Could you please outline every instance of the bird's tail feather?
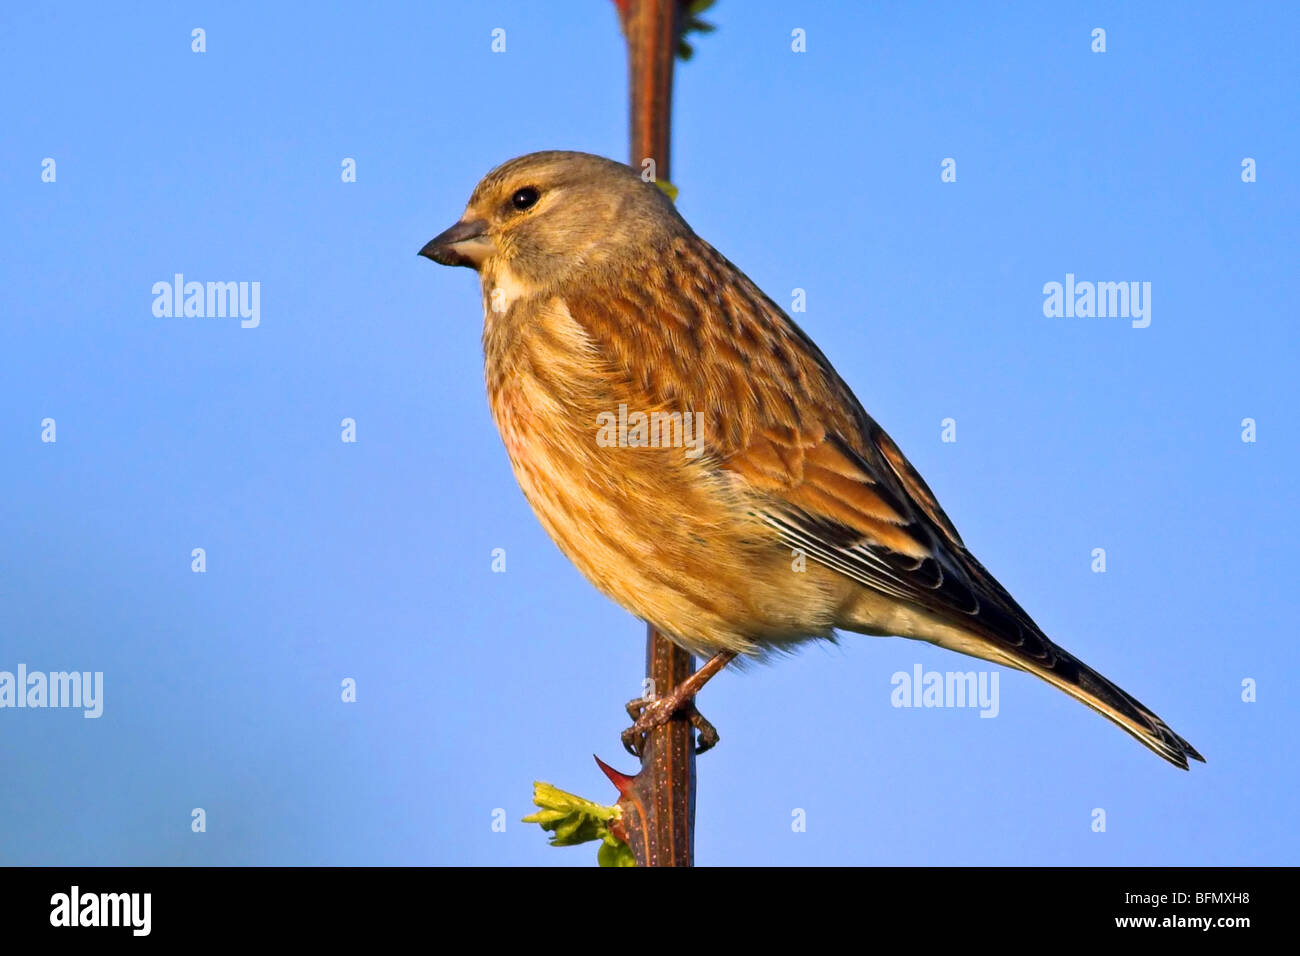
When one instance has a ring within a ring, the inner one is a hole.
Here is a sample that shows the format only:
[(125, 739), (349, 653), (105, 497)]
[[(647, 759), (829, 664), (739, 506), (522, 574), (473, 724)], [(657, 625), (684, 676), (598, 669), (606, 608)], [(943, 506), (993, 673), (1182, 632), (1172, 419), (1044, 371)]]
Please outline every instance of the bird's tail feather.
[(1008, 662), (1045, 680), (1109, 719), (1165, 760), (1184, 770), (1188, 769), (1188, 758), (1206, 762), (1191, 744), (1172, 730), (1160, 717), (1122, 689), (1069, 653), (1049, 642), (1053, 653), (1044, 660), (1018, 656), (1016, 660)]

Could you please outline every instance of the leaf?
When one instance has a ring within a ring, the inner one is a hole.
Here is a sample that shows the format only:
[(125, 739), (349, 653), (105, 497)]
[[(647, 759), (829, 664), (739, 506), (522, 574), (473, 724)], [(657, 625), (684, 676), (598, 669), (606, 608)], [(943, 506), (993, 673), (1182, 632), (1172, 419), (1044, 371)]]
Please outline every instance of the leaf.
[(715, 0), (694, 0), (687, 7), (685, 19), (677, 47), (676, 56), (683, 61), (691, 61), (695, 51), (691, 43), (687, 42), (686, 37), (693, 33), (704, 34), (713, 33), (717, 26), (700, 19), (699, 15), (714, 5)]
[(540, 811), (523, 818), (523, 822), (536, 823), (551, 834), (550, 843), (554, 846), (568, 846), (594, 841), (601, 841), (598, 857), (599, 866), (636, 866), (635, 859), (630, 847), (611, 832), (611, 824), (622, 816), (619, 806), (604, 806), (558, 789), (552, 785), (539, 781), (534, 783), (533, 801)]
[(679, 189), (670, 182), (662, 179), (656, 179), (655, 183), (674, 203), (679, 195)]
[(598, 864), (602, 867), (636, 867), (635, 857), (630, 847), (625, 843), (614, 838), (612, 842), (606, 839), (598, 851)]

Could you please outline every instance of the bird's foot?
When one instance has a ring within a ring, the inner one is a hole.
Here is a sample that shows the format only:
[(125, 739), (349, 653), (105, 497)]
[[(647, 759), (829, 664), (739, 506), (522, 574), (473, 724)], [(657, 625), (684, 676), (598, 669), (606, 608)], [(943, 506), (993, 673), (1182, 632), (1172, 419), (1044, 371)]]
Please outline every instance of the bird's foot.
[(695, 754), (702, 754), (717, 744), (720, 738), (716, 728), (697, 710), (693, 694), (675, 692), (662, 697), (648, 700), (639, 698), (629, 701), (625, 708), (634, 722), (632, 726), (623, 731), (621, 738), (625, 749), (634, 756), (640, 757), (647, 735), (654, 729), (665, 724), (679, 714), (683, 714), (697, 733)]
[(698, 734), (695, 753), (700, 754), (710, 749), (719, 741), (719, 735), (711, 723), (700, 714), (695, 705), (695, 697), (703, 685), (736, 657), (736, 652), (722, 651), (715, 654), (706, 663), (662, 697), (648, 699), (638, 698), (628, 703), (627, 712), (634, 721), (634, 725), (623, 732), (622, 741), (629, 753), (639, 757), (643, 751), (647, 733), (666, 723), (681, 712)]

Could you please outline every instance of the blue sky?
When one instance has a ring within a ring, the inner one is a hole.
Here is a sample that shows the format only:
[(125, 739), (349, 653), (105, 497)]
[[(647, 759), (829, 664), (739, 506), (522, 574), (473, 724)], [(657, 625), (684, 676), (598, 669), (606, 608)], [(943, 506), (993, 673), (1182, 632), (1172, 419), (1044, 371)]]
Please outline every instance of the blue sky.
[[(508, 157), (547, 147), (626, 157), (626, 65), (611, 3), (370, 4), (302, 14), (261, 4), (7, 5), (0, 15), (0, 202), (6, 210), (0, 257), (0, 669), (103, 672), (103, 717), (56, 709), (0, 709), (0, 863), (592, 865), (595, 848), (552, 849), (525, 816), (535, 778), (595, 799), (613, 799), (590, 754), (632, 770), (617, 741), (643, 668), (643, 626), (588, 585), (545, 536), (516, 487), (482, 393), (480, 296), (471, 272), (434, 267), (415, 250), (456, 219), (480, 175)], [(808, 310), (796, 316), (933, 487), (970, 547), (1053, 638), (1148, 704), (1209, 759), (1185, 775), (1044, 682), (1001, 670), (998, 714), (891, 706), (895, 672), (990, 670), (980, 663), (916, 642), (855, 636), (712, 682), (699, 701), (724, 738), (700, 763), (697, 851), (700, 864), (1295, 864), (1300, 843), (1294, 817), (1298, 590), (1288, 573), (1296, 539), (1296, 242), (1299, 223), (1296, 9), (1282, 4), (827, 5), (722, 2), (708, 16), (719, 27), (677, 73), (673, 179), (691, 225), (783, 304), (803, 288)], [(191, 280), (259, 282), (261, 319), (155, 317), (152, 287), (179, 272)], [(1044, 316), (1044, 284), (1077, 280), (1151, 282), (1151, 322)], [(792, 29), (806, 30), (807, 53), (790, 51)], [(943, 159), (956, 160), (957, 182), (940, 182)], [(206, 53), (191, 52), (193, 28), (206, 30)], [(192, 809), (206, 811), (207, 832), (191, 832)]]

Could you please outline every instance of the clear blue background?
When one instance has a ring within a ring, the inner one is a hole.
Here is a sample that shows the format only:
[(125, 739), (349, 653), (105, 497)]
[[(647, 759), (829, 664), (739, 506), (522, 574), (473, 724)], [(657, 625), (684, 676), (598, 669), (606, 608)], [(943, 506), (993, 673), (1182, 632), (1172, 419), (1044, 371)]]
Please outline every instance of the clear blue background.
[[(0, 863), (592, 865), (595, 848), (552, 849), (525, 816), (534, 778), (601, 800), (613, 796), (589, 755), (632, 769), (617, 740), (643, 668), (643, 627), (587, 584), (548, 540), (517, 489), (482, 393), (479, 290), (470, 271), (435, 268), (415, 251), (457, 217), (479, 176), (513, 155), (558, 146), (626, 158), (626, 62), (611, 3), (421, 3), (289, 12), (258, 4), (6, 4), (0, 18), (0, 288), (0, 669), (103, 670), (105, 716), (87, 721), (76, 711), (0, 710)], [(1046, 683), (1002, 671), (1000, 717), (890, 706), (893, 672), (982, 666), (920, 643), (857, 636), (713, 682), (700, 701), (724, 742), (700, 761), (698, 859), (703, 864), (1296, 864), (1296, 513), (1297, 11), (1293, 4), (803, 5), (722, 1), (707, 17), (720, 27), (677, 72), (673, 176), (687, 220), (781, 303), (805, 288), (803, 324), (931, 484), (973, 550), (1057, 640), (1145, 701), (1209, 758), (1184, 775)], [(242, 330), (235, 319), (155, 319), (151, 286), (178, 271), (193, 279), (261, 282), (261, 328)], [(1152, 282), (1152, 322), (1044, 318), (1042, 285), (1065, 277)], [(207, 549), (207, 574), (190, 572), (191, 548)], [(357, 419), (358, 443), (340, 442), (342, 418)], [(1258, 443), (1240, 441), (1242, 418), (1258, 420)], [(358, 183), (339, 181), (343, 158), (357, 159)], [(1091, 53), (1091, 29), (1107, 29), (1108, 52)], [(344, 677), (358, 681), (358, 703), (339, 701)], [(944, 157), (957, 159), (958, 182), (939, 182)], [(44, 417), (57, 419), (57, 444), (39, 441)], [(1240, 181), (1245, 156), (1258, 160), (1258, 183)], [(190, 52), (194, 26), (207, 29), (207, 53)], [(807, 53), (790, 52), (792, 28), (807, 30)], [(57, 160), (57, 183), (40, 182), (42, 158)], [(207, 810), (207, 833), (190, 832), (193, 807)], [(491, 573), (492, 549), (507, 549), (507, 573)], [(1244, 678), (1258, 680), (1258, 703), (1241, 702)], [(494, 27), (506, 29), (507, 53), (489, 51)], [(1089, 569), (1095, 547), (1107, 549), (1107, 573)], [(940, 442), (945, 417), (957, 420), (957, 443)], [(1091, 832), (1093, 807), (1107, 811), (1107, 832)]]

